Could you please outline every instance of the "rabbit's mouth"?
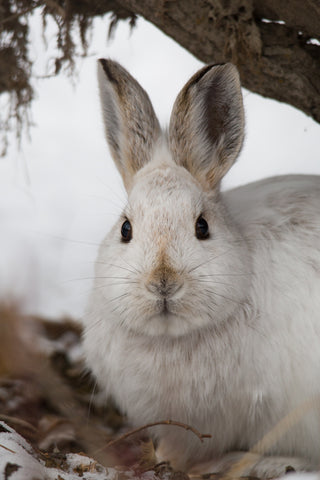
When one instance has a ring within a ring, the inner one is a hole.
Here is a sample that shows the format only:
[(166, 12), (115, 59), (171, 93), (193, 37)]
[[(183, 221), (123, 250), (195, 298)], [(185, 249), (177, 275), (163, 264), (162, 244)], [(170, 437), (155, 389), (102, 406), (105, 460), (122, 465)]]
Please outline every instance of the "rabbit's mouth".
[(162, 299), (157, 301), (157, 310), (158, 310), (157, 314), (161, 317), (167, 317), (173, 315), (174, 315), (174, 311), (173, 304), (172, 300), (168, 300), (166, 297)]
[(161, 315), (165, 315), (165, 316), (169, 313), (170, 313), (168, 306), (168, 303), (166, 298), (164, 298), (163, 303), (163, 305)]

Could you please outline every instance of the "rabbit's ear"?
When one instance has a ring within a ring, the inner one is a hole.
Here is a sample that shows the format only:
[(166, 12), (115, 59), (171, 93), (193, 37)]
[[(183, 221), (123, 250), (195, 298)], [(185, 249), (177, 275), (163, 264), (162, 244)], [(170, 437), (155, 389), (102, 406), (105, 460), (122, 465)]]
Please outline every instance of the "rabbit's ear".
[(235, 161), (242, 145), (244, 133), (244, 117), (239, 75), (236, 67), (231, 64), (206, 66), (192, 77), (179, 94), (175, 102), (170, 120), (169, 135), (170, 148), (176, 163), (185, 167), (194, 176), (198, 179), (205, 189), (211, 189), (217, 186), (223, 177)]
[(132, 177), (142, 166), (150, 160), (154, 145), (160, 133), (160, 127), (148, 95), (133, 77), (121, 66), (116, 62), (100, 58), (98, 68), (98, 77), (100, 93), (106, 136), (114, 161), (123, 179), (126, 190), (130, 189)]

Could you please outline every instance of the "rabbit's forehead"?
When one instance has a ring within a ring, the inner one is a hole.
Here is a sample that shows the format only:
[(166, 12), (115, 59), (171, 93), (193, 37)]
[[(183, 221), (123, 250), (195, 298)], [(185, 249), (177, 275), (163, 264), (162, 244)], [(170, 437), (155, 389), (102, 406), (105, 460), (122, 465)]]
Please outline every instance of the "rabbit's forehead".
[(175, 213), (179, 207), (185, 210), (198, 211), (203, 201), (204, 194), (196, 180), (182, 167), (163, 167), (144, 172), (138, 176), (129, 197), (129, 202), (134, 211), (141, 210), (146, 212), (148, 208), (151, 210), (164, 211), (164, 213), (168, 208), (171, 212), (173, 205)]

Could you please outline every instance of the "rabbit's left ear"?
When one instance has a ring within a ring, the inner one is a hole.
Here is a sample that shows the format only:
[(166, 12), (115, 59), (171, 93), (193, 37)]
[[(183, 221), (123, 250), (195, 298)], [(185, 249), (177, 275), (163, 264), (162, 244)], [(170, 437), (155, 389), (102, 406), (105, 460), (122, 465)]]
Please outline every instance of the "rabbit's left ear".
[(100, 93), (106, 136), (113, 159), (123, 179), (125, 187), (129, 191), (134, 174), (151, 159), (154, 146), (160, 134), (160, 126), (148, 95), (135, 79), (120, 65), (116, 62), (108, 59), (100, 59), (98, 65), (98, 76)]
[(206, 66), (192, 77), (179, 94), (175, 102), (171, 117), (169, 131), (169, 142), (173, 157), (177, 164), (185, 167), (202, 185), (204, 189), (209, 190), (218, 186), (221, 180), (235, 161), (242, 145), (244, 133), (244, 117), (242, 97), (238, 70), (231, 64)]

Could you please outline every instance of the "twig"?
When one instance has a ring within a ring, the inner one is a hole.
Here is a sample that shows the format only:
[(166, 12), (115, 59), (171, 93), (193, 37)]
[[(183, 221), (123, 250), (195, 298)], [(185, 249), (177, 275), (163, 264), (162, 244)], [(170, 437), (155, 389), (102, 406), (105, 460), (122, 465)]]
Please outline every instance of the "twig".
[(64, 18), (65, 20), (66, 13), (65, 9), (61, 6), (60, 6), (58, 2), (54, 0), (46, 0), (45, 4), (46, 2), (47, 7), (52, 8), (52, 9), (57, 11), (57, 12), (63, 20)]
[(16, 452), (1, 444), (0, 443), (0, 447), (14, 454), (16, 454)]
[(202, 443), (205, 438), (211, 438), (211, 434), (203, 434), (191, 426), (183, 423), (171, 420), (163, 420), (165, 421), (160, 421), (148, 424), (145, 425), (132, 430), (109, 442), (107, 444), (104, 448), (108, 448), (119, 442), (124, 440), (130, 436), (140, 432), (145, 429), (156, 426), (161, 425), (171, 425), (180, 427), (195, 434)]
[(2, 25), (4, 24), (12, 21), (31, 12), (40, 6), (40, 5), (39, 1), (38, 3), (29, 7), (24, 10), (16, 12), (0, 21), (0, 25)]
[(188, 475), (190, 479), (205, 480), (216, 479), (220, 480), (222, 474), (213, 472), (214, 473), (196, 474), (192, 474), (188, 473)]
[(17, 417), (14, 417), (3, 414), (0, 414), (0, 420), (10, 424), (17, 425), (22, 427), (27, 428), (33, 431), (33, 432), (37, 432), (37, 430), (33, 425), (28, 422)]

